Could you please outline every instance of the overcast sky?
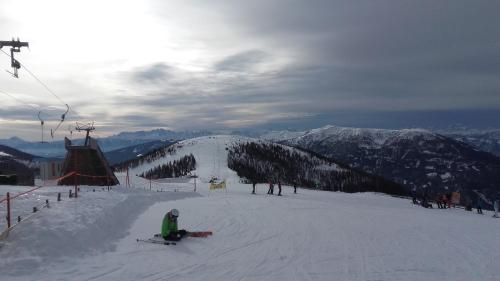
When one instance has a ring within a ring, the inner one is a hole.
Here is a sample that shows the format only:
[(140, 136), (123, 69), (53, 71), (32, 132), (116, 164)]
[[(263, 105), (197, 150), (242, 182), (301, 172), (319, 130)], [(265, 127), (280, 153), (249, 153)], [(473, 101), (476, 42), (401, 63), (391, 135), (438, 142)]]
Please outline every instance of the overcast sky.
[[(95, 121), (100, 137), (121, 131), (163, 128), (180, 130), (191, 129), (297, 128), (316, 127), (328, 124), (387, 127), (448, 125), (462, 123), (472, 126), (500, 127), (495, 117), (500, 110), (500, 1), (440, 0), (292, 1), (202, 1), (164, 1), (46, 0), (42, 1), (0, 0), (0, 40), (10, 40), (13, 36), (30, 43), (30, 50), (24, 49), (15, 56), (61, 98), (62, 102), (48, 92), (21, 67), (17, 80), (4, 71), (0, 72), (0, 89), (16, 98), (0, 93), (0, 138), (18, 136), (34, 140), (40, 137), (39, 110), (46, 121), (46, 132), (54, 129), (68, 102), (72, 110), (56, 135), (60, 140), (74, 121)], [(0, 67), (10, 71), (10, 59), (0, 52)]]

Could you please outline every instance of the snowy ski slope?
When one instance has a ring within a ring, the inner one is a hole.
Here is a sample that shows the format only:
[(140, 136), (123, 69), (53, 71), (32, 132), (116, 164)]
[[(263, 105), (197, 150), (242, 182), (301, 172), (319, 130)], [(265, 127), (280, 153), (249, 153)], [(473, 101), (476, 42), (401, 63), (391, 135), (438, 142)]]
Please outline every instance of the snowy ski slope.
[[(271, 143), (267, 141), (242, 136), (230, 135), (218, 135), (214, 136), (206, 136), (182, 141), (173, 145), (175, 152), (167, 156), (131, 169), (129, 174), (138, 175), (151, 169), (159, 165), (168, 163), (181, 158), (186, 155), (193, 154), (197, 163), (197, 169), (192, 173), (198, 176), (202, 182), (207, 182), (214, 176), (221, 179), (226, 179), (227, 181), (236, 183), (240, 181), (236, 173), (227, 167), (227, 159), (228, 153), (227, 149), (229, 149), (234, 145), (250, 142), (259, 143)], [(284, 145), (272, 143), (278, 145), (286, 149), (302, 154), (307, 154), (300, 150)], [(328, 169), (343, 170), (337, 165), (326, 165), (326, 162), (324, 166), (319, 168)]]
[[(117, 188), (109, 192), (83, 191), (77, 200), (66, 199), (41, 212), (30, 221), (17, 227), (0, 246), (0, 264), (1, 280), (250, 280), (483, 280), (500, 281), (500, 220), (491, 218), (491, 211), (482, 216), (459, 209), (426, 209), (413, 205), (407, 200), (379, 194), (347, 194), (299, 189), (299, 194), (293, 194), (292, 188), (284, 187), (283, 197), (266, 195), (267, 185), (257, 185), (257, 195), (250, 195), (251, 185), (239, 184), (236, 175), (225, 166), (226, 144), (235, 137), (207, 137), (184, 147), (194, 154), (198, 163), (197, 174), (207, 178), (214, 174), (229, 179), (228, 190), (209, 191), (206, 183), (198, 184), (198, 192), (159, 192), (140, 189)], [(145, 238), (160, 231), (161, 220), (165, 212), (173, 207), (181, 210), (180, 226), (190, 230), (212, 230), (215, 234), (207, 239), (187, 238), (174, 246), (138, 243), (135, 238)], [(144, 186), (142, 179), (132, 178), (136, 186)]]
[(197, 169), (193, 173), (200, 177), (201, 181), (208, 182), (212, 176), (216, 176), (220, 178), (225, 178), (232, 181), (240, 181), (235, 172), (227, 168), (227, 153), (226, 149), (237, 143), (250, 141), (257, 142), (261, 141), (241, 136), (236, 136), (222, 135), (220, 136), (208, 136), (185, 140), (173, 145), (176, 148), (174, 153), (163, 158), (158, 159), (150, 163), (146, 163), (130, 170), (130, 174), (135, 175), (140, 174), (159, 165), (168, 163), (181, 158), (186, 155), (193, 154), (197, 163)]

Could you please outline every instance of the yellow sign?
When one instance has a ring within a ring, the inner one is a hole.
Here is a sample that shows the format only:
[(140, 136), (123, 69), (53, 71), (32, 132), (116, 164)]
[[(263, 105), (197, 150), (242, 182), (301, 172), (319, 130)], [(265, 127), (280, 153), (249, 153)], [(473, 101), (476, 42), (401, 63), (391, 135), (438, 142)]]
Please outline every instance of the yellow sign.
[(211, 184), (210, 182), (210, 190), (219, 189), (225, 189), (226, 187), (226, 183), (227, 182), (223, 181), (219, 183), (212, 182)]

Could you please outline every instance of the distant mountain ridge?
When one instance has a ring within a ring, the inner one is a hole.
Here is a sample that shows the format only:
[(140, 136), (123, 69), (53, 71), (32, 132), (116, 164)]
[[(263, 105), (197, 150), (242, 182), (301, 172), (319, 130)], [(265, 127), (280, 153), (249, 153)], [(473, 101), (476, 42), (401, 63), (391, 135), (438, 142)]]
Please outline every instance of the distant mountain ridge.
[(337, 139), (339, 140), (352, 138), (363, 139), (366, 143), (374, 147), (381, 146), (387, 141), (394, 138), (411, 138), (417, 135), (424, 135), (430, 138), (434, 138), (435, 134), (428, 130), (424, 129), (403, 129), (399, 130), (383, 129), (360, 128), (346, 127), (341, 127), (330, 125), (328, 125), (323, 127), (306, 131), (299, 132), (287, 131), (273, 131), (263, 135), (260, 138), (273, 141), (291, 141), (298, 142), (299, 140), (316, 141), (323, 141), (326, 139), (332, 140)]
[(443, 135), (420, 129), (409, 129), (397, 130), (353, 128), (332, 126), (326, 126), (321, 128), (299, 133), (276, 132), (265, 134), (262, 138), (290, 145), (304, 148), (338, 160), (355, 168), (390, 179), (405, 186), (409, 189), (419, 192), (427, 191), (434, 194), (455, 191), (461, 191), (473, 201), (476, 197), (473, 189), (492, 197), (500, 196), (498, 182), (500, 182), (500, 159), (492, 154), (482, 151), (468, 144)]
[(111, 151), (105, 152), (105, 156), (109, 164), (112, 166), (116, 164), (124, 162), (138, 158), (154, 150), (166, 147), (171, 145), (176, 142), (166, 140), (157, 140), (130, 146)]
[(493, 130), (485, 131), (473, 130), (471, 131), (442, 132), (443, 134), (450, 137), (455, 139), (469, 144), (483, 151), (489, 152), (496, 155), (500, 157), (500, 130)]
[[(132, 146), (135, 146), (150, 142), (165, 140), (175, 141), (202, 136), (215, 134), (213, 132), (205, 131), (179, 131), (179, 132), (162, 129), (155, 129), (157, 130), (147, 131), (125, 132), (103, 138), (96, 138), (101, 148), (104, 152), (108, 152)], [(30, 154), (37, 155), (44, 157), (64, 157), (66, 151), (64, 147), (64, 141), (60, 140), (56, 141), (43, 143), (34, 141), (26, 141), (17, 137), (12, 137), (7, 139), (0, 139), (0, 144), (9, 146)], [(83, 143), (83, 139), (77, 138), (72, 140), (74, 144)]]
[(111, 139), (134, 140), (149, 140), (149, 141), (153, 140), (168, 139), (179, 140), (192, 138), (214, 134), (213, 132), (204, 130), (196, 131), (175, 131), (163, 129), (153, 129), (155, 130), (147, 131), (121, 132), (107, 138)]
[(4, 157), (13, 158), (19, 160), (31, 161), (37, 158), (37, 156), (32, 155), (13, 148), (8, 146), (2, 145), (0, 145), (0, 157)]
[[(418, 131), (441, 135), (452, 138), (458, 141), (466, 143), (480, 150), (500, 156), (500, 129), (474, 129), (464, 128), (444, 130), (442, 129), (435, 130), (427, 129), (402, 129), (398, 130), (380, 129), (371, 129), (349, 128), (358, 132), (372, 133), (377, 132), (387, 135), (396, 134), (399, 132), (418, 132)], [(260, 138), (276, 141), (284, 141), (309, 134), (314, 134), (315, 131), (329, 129), (342, 131), (343, 129), (345, 132), (348, 127), (338, 127), (329, 125), (321, 128), (307, 131), (271, 131), (260, 135)]]
[(21, 185), (34, 185), (34, 173), (37, 168), (37, 164), (36, 162), (39, 157), (32, 155), (4, 145), (0, 145), (0, 175), (17, 175), (17, 183)]

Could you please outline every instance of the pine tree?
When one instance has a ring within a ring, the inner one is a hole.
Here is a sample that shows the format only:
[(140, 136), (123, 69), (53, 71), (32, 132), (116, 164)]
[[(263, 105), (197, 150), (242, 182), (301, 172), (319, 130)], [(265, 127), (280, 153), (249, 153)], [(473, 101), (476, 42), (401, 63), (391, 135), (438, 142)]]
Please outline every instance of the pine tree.
[[(275, 182), (279, 180), (284, 184), (291, 185), (296, 184), (300, 186), (317, 189), (332, 191), (357, 192), (374, 191), (402, 195), (407, 193), (403, 187), (393, 182), (340, 165), (325, 157), (312, 153), (295, 150), (291, 150), (279, 145), (254, 143), (247, 143), (237, 145), (230, 149), (228, 155), (228, 167), (237, 172), (238, 176), (245, 178), (248, 182), (267, 183), (269, 180)], [(335, 164), (342, 169), (334, 169)]]

